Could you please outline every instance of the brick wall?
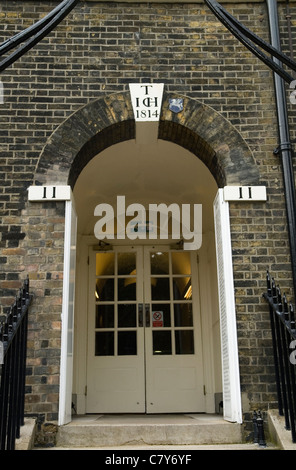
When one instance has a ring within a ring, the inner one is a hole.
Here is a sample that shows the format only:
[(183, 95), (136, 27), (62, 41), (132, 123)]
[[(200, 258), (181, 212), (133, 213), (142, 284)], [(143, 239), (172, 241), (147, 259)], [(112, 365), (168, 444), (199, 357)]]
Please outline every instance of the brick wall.
[(23, 247), (26, 252), (21, 269), (29, 273), (31, 288), (34, 298), (29, 315), (28, 347), (26, 413), (38, 415), (41, 421), (56, 421), (58, 415), (61, 332), (61, 317), (63, 278), (64, 218), (65, 207), (63, 202), (55, 203), (31, 203), (22, 213), (23, 230), (26, 234)]
[[(167, 93), (178, 93), (200, 101), (214, 109), (233, 124), (253, 152), (261, 181), (268, 188), (268, 203), (248, 205), (231, 204), (231, 218), (242, 389), (251, 406), (274, 404), (275, 394), (267, 307), (261, 296), (265, 286), (265, 272), (268, 267), (286, 291), (291, 296), (291, 273), (280, 158), (272, 153), (277, 144), (277, 128), (272, 73), (237, 41), (216, 19), (203, 3), (187, 4), (148, 4), (81, 2), (49, 36), (1, 75), (5, 90), (5, 102), (0, 107), (0, 205), (1, 227), (0, 281), (2, 313), (10, 302), (21, 280), (29, 273), (35, 299), (30, 315), (27, 412), (43, 415), (45, 422), (57, 420), (58, 398), (64, 207), (64, 203), (28, 206), (26, 189), (33, 181), (40, 154), (51, 134), (73, 113), (89, 102), (112, 93), (127, 91), (129, 82), (154, 80), (164, 82)], [(4, 40), (38, 20), (53, 8), (58, 2), (40, 1), (0, 1), (0, 41)], [(224, 4), (228, 11), (263, 38), (268, 40), (268, 23), (265, 3), (250, 3)], [(279, 9), (284, 51), (289, 49), (284, 4), (280, 4)], [(292, 32), (295, 39), (296, 5), (291, 2)], [(294, 107), (289, 104), (290, 122), (294, 125), (296, 117)]]

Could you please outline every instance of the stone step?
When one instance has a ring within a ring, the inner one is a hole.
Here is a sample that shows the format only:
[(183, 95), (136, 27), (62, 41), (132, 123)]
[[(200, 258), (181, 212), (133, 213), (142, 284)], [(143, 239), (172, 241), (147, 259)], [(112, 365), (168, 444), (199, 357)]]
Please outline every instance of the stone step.
[(72, 422), (59, 428), (57, 439), (57, 447), (66, 448), (82, 447), (87, 448), (95, 448), (131, 446), (186, 446), (226, 444), (242, 444), (242, 428), (240, 424), (227, 422), (220, 415), (196, 414), (188, 414), (184, 415), (88, 415), (75, 417)]

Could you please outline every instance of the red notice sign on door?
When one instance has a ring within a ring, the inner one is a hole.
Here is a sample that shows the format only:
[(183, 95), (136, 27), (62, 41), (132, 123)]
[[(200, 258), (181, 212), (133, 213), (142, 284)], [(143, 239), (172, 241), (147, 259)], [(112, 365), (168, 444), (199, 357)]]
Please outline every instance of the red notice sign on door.
[(163, 327), (163, 311), (153, 311), (152, 314), (152, 326), (155, 327)]

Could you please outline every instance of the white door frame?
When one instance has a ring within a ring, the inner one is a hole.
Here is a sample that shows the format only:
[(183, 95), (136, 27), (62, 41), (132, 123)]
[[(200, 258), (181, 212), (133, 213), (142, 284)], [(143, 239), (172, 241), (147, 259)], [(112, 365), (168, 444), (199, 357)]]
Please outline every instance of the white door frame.
[(241, 393), (238, 356), (237, 333), (234, 288), (232, 258), (231, 237), (229, 211), (229, 203), (224, 200), (224, 193), (223, 189), (219, 189), (214, 202), (214, 213), (217, 263), (220, 319), (221, 348), (222, 368), (223, 398), (223, 407), (224, 419), (228, 421), (242, 423)]
[[(223, 377), (223, 399), (224, 419), (229, 421), (242, 423), (241, 396), (239, 372), (237, 337), (235, 309), (230, 230), (229, 209), (229, 203), (223, 200), (223, 188), (218, 190), (214, 205), (215, 232), (216, 238), (216, 249), (218, 268), (220, 315), (221, 331), (221, 346)], [(69, 409), (69, 396), (69, 378), (72, 377), (73, 357), (68, 355), (68, 343), (67, 327), (72, 310), (69, 307), (69, 301), (64, 297), (63, 305), (62, 322), (61, 362), (60, 377), (61, 382), (59, 412), (59, 424), (65, 424), (71, 420)], [(65, 223), (65, 248), (67, 244), (64, 255), (64, 285), (65, 293), (69, 292), (70, 275), (72, 271), (70, 267), (71, 259), (69, 250), (72, 230), (76, 237), (76, 229), (70, 221), (71, 217), (67, 215)], [(68, 200), (68, 212), (73, 203)]]
[(63, 282), (63, 294), (61, 324), (61, 352), (60, 375), (60, 388), (59, 407), (58, 424), (61, 425), (71, 422), (72, 400), (73, 364), (74, 330), (74, 311), (75, 289), (76, 248), (77, 226), (77, 218), (74, 203), (71, 199), (65, 202), (65, 221), (64, 244), (64, 259)]

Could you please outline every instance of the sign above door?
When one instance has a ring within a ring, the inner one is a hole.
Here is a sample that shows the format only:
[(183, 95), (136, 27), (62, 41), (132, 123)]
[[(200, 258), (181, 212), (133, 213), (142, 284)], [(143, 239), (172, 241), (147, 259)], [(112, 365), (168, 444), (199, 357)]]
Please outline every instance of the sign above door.
[(155, 121), (159, 121), (163, 92), (164, 84), (160, 83), (130, 83), (129, 85), (131, 97), (135, 120), (144, 122)]

